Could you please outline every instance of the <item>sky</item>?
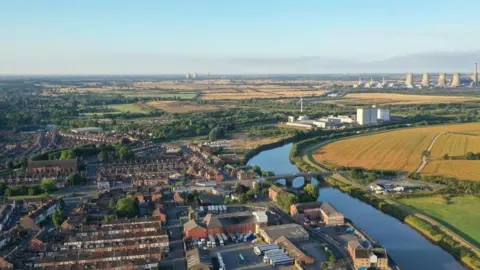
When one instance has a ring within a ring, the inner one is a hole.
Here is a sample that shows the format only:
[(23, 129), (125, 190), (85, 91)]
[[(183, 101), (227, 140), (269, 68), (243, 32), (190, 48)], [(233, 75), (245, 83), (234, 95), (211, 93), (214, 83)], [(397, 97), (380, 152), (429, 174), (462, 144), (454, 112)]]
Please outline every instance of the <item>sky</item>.
[[(349, 72), (350, 61), (357, 63), (380, 61), (392, 58), (427, 53), (474, 53), (479, 56), (480, 30), (478, 16), (480, 9), (480, 1), (460, 0), (384, 1), (374, 0), (302, 1), (274, 0), (193, 0), (149, 1), (95, 0), (67, 1), (63, 0), (31, 1), (16, 0), (12, 1), (0, 1), (0, 74), (169, 74), (190, 72), (237, 73), (255, 73), (328, 72), (331, 61), (338, 65), (342, 62), (344, 66), (336, 68), (342, 72)], [(303, 63), (307, 58), (315, 58), (315, 62)], [(274, 61), (284, 61), (277, 65)]]

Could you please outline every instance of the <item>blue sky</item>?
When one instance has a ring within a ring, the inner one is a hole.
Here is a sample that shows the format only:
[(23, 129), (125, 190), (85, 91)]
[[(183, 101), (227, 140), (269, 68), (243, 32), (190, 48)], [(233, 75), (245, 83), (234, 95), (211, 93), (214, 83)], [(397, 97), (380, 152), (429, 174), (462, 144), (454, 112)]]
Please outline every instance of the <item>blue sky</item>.
[[(426, 0), (414, 1), (341, 0), (337, 1), (228, 0), (218, 1), (198, 0), (146, 1), (96, 0), (61, 1), (57, 0), (43, 1), (0, 1), (0, 56), (6, 63), (42, 63), (46, 58), (55, 61), (70, 59), (88, 67), (83, 59), (99, 57), (129, 57), (137, 55), (188, 59), (269, 58), (284, 58), (314, 56), (338, 59), (375, 60), (397, 56), (428, 52), (467, 52), (478, 51), (480, 38), (478, 15), (480, 1), (461, 0), (457, 1)], [(8, 73), (8, 67), (1, 65), (0, 73)], [(45, 66), (46, 70), (55, 71), (49, 66)]]

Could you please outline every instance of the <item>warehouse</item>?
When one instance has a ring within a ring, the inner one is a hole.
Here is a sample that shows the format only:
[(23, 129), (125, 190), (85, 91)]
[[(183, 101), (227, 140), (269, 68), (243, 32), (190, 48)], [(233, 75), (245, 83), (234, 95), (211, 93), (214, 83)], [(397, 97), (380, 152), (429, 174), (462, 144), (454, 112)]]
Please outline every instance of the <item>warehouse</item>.
[(278, 246), (285, 250), (288, 254), (291, 257), (296, 261), (300, 263), (309, 264), (313, 264), (315, 260), (312, 257), (308, 256), (301, 250), (285, 237), (281, 235), (275, 242)]
[(301, 241), (309, 241), (309, 234), (301, 225), (295, 224), (286, 224), (282, 225), (263, 227), (259, 229), (258, 234), (264, 239), (266, 243), (271, 244), (275, 242), (279, 237), (283, 236), (289, 240), (294, 242)]

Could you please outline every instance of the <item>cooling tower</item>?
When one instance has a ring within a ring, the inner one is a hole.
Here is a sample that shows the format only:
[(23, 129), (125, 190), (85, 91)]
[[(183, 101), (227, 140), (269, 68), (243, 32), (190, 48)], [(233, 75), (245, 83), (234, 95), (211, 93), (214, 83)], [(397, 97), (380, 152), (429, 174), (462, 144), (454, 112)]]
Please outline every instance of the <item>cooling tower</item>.
[(472, 78), (474, 86), (475, 85), (477, 85), (478, 81), (478, 76), (477, 63), (475, 63), (474, 70), (473, 78)]
[(446, 73), (440, 73), (438, 79), (438, 86), (442, 87), (446, 86)]
[(457, 87), (461, 86), (460, 73), (454, 73), (453, 76), (451, 84), (451, 86), (456, 87)]
[(406, 82), (404, 83), (408, 86), (410, 85), (414, 85), (414, 80), (413, 73), (408, 73), (406, 77)]
[(424, 73), (422, 79), (421, 85), (425, 87), (428, 87), (430, 83), (430, 80), (429, 73)]

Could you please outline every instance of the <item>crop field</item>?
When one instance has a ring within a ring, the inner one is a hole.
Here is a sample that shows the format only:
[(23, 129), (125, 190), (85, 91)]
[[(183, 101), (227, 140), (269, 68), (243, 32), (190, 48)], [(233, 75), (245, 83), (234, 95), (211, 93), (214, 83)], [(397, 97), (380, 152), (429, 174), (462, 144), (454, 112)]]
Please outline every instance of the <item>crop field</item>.
[(445, 132), (480, 131), (480, 123), (470, 123), (466, 124), (462, 124), (444, 125), (405, 129), (401, 130), (344, 139), (326, 145), (314, 151), (314, 158), (319, 162), (328, 165), (339, 165), (353, 167), (362, 167), (367, 169), (386, 170), (413, 172), (420, 166), (421, 162), (422, 152), (427, 150), (433, 139), (440, 133)]
[(160, 109), (172, 113), (187, 113), (200, 112), (220, 110), (226, 109), (233, 108), (233, 106), (218, 105), (206, 104), (198, 104), (189, 102), (169, 101), (154, 101), (146, 103), (146, 106), (153, 108)]
[(419, 210), (436, 219), (441, 223), (457, 231), (478, 243), (480, 243), (480, 231), (478, 225), (480, 222), (480, 202), (480, 198), (473, 196), (457, 196), (452, 198), (448, 204), (439, 196), (429, 196), (431, 197), (408, 198), (400, 199), (401, 203), (408, 205)]
[(428, 162), (427, 166), (420, 172), (423, 174), (437, 175), (441, 175), (447, 177), (453, 177), (457, 179), (462, 180), (480, 181), (480, 160), (436, 160)]
[(148, 108), (137, 103), (131, 103), (127, 104), (124, 104), (108, 105), (107, 108), (112, 109), (120, 113), (122, 112), (139, 113), (149, 113), (151, 110)]
[(314, 91), (298, 90), (252, 90), (249, 89), (236, 92), (211, 92), (202, 94), (202, 99), (209, 100), (239, 100), (257, 98), (283, 98), (302, 97), (306, 97), (319, 96), (323, 95), (326, 91), (322, 90), (312, 90)]
[(480, 101), (480, 98), (476, 97), (460, 96), (441, 96), (419, 95), (398, 94), (382, 93), (354, 93), (345, 95), (343, 99), (335, 100), (326, 102), (330, 103), (348, 105), (368, 105), (395, 104), (413, 104), (448, 103), (458, 103), (470, 101)]
[[(431, 159), (441, 159), (446, 153), (452, 158), (458, 158), (456, 157), (464, 158), (467, 152), (480, 153), (480, 136), (468, 133), (468, 131), (458, 133), (446, 133), (441, 135), (436, 141), (431, 151)], [(480, 167), (479, 170), (480, 173)]]

